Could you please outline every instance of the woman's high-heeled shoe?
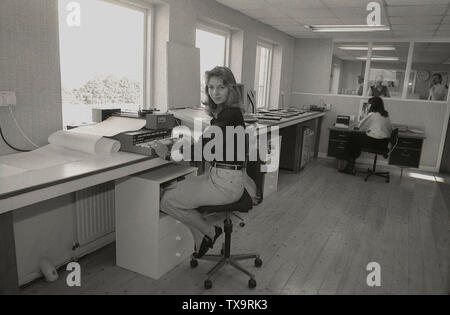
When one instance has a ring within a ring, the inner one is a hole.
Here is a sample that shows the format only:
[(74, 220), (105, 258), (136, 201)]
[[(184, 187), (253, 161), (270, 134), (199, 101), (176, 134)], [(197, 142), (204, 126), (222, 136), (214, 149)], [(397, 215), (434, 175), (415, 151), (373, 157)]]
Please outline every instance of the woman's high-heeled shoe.
[(222, 228), (215, 226), (215, 235), (213, 240), (208, 236), (206, 235), (204, 236), (198, 252), (193, 254), (195, 258), (200, 258), (204, 256), (209, 249), (213, 248), (214, 244), (217, 239), (222, 233)]

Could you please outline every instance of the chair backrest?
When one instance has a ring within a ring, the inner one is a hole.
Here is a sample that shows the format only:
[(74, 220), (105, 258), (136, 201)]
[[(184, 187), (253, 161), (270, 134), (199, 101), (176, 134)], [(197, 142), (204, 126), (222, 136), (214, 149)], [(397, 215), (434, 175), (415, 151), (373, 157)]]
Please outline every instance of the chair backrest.
[(397, 145), (398, 143), (398, 137), (399, 129), (397, 128), (395, 128), (391, 133), (390, 141), (391, 147), (389, 154), (392, 152)]

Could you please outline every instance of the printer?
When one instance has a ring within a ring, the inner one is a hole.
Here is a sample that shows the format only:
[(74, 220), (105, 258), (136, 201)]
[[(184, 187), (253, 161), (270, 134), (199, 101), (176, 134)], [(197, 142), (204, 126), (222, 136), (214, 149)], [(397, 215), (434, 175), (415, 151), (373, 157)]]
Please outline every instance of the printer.
[(96, 122), (101, 122), (112, 116), (120, 117), (124, 117), (136, 119), (145, 119), (146, 121), (145, 127), (140, 130), (130, 131), (124, 132), (111, 137), (113, 139), (118, 140), (121, 144), (121, 151), (147, 155), (153, 157), (158, 157), (152, 147), (153, 142), (157, 140), (162, 142), (171, 148), (173, 144), (172, 135), (172, 131), (175, 126), (175, 119), (173, 114), (165, 113), (158, 113), (154, 110), (145, 110), (137, 112), (125, 112), (118, 109), (92, 109), (92, 119)]

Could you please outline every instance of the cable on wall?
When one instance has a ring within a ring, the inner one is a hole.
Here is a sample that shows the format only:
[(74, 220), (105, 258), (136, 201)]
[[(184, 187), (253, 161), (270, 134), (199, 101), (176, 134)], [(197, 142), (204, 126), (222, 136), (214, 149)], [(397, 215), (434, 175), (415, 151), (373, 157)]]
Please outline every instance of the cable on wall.
[(37, 145), (32, 141), (28, 138), (18, 123), (14, 115), (12, 110), (12, 106), (9, 106), (10, 113), (17, 128), (25, 139), (31, 144), (35, 147), (38, 148), (40, 147)]

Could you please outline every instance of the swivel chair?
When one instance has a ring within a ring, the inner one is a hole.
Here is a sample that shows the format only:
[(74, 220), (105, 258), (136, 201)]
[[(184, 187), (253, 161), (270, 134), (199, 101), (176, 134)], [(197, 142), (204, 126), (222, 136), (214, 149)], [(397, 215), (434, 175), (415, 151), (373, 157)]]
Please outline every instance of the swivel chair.
[[(250, 277), (248, 284), (249, 288), (256, 288), (256, 283), (255, 276), (240, 265), (237, 261), (252, 259), (254, 259), (254, 264), (257, 268), (262, 266), (262, 261), (257, 254), (249, 254), (231, 255), (231, 237), (233, 225), (231, 219), (232, 212), (247, 212), (253, 208), (253, 200), (245, 189), (243, 194), (239, 201), (227, 205), (211, 206), (203, 206), (196, 209), (201, 213), (206, 214), (225, 212), (226, 218), (224, 221), (224, 226), (225, 242), (220, 255), (204, 255), (200, 260), (214, 261), (218, 263), (207, 273), (207, 278), (204, 283), (205, 290), (212, 288), (212, 282), (210, 278), (214, 274), (226, 264), (230, 265), (249, 276)], [(196, 258), (192, 257), (190, 264), (192, 268), (198, 267), (198, 262)]]
[(388, 172), (377, 172), (376, 169), (377, 163), (377, 159), (378, 155), (382, 155), (386, 160), (388, 158), (390, 154), (396, 146), (398, 141), (398, 128), (397, 128), (392, 131), (391, 136), (389, 142), (391, 144), (391, 148), (390, 150), (388, 146), (384, 148), (380, 149), (379, 148), (363, 147), (362, 150), (366, 152), (375, 154), (375, 156), (372, 169), (368, 168), (365, 179), (364, 180), (366, 181), (373, 175), (385, 178), (387, 183), (391, 182), (390, 181), (390, 173)]

